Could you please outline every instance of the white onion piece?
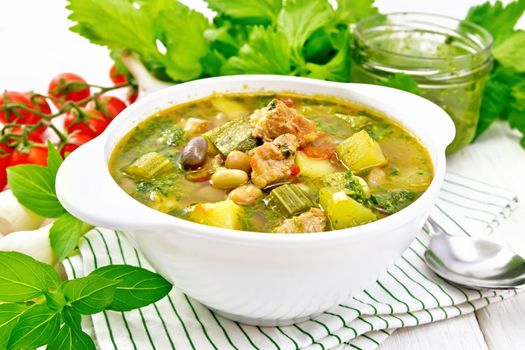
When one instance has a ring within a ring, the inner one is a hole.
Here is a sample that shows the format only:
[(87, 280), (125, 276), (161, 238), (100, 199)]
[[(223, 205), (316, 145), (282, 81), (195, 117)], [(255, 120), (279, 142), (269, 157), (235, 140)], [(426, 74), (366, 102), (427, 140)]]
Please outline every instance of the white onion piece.
[(36, 229), (42, 225), (44, 218), (34, 213), (20, 204), (16, 198), (10, 190), (0, 192), (0, 234), (7, 235), (14, 231), (32, 230)]
[(14, 251), (28, 255), (35, 259), (53, 266), (56, 264), (57, 260), (51, 248), (49, 238), (49, 232), (52, 225), (51, 224), (35, 230), (29, 231), (20, 231), (11, 233), (11, 234), (0, 239), (0, 251)]

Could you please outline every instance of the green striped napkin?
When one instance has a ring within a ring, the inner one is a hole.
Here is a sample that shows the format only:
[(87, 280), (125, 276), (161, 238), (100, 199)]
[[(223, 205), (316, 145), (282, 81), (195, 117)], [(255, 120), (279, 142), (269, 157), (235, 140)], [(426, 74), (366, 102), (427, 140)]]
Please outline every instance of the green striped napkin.
[[(129, 312), (105, 312), (84, 320), (86, 330), (91, 330), (100, 349), (240, 349), (374, 349), (396, 329), (432, 322), (472, 312), (487, 305), (515, 295), (516, 291), (502, 290), (487, 290), (479, 291), (457, 287), (446, 282), (431, 272), (424, 264), (423, 256), (428, 240), (428, 231), (423, 229), (409, 248), (397, 262), (378, 278), (377, 282), (362, 293), (333, 308), (316, 318), (296, 325), (283, 327), (256, 327), (244, 325), (222, 318), (174, 288), (170, 295), (153, 305)], [(517, 206), (517, 199), (512, 193), (456, 175), (448, 174), (438, 202), (432, 215), (436, 222), (453, 235), (489, 234)], [(96, 229), (87, 233), (80, 246), (80, 254), (65, 261), (69, 277), (83, 277), (95, 268), (109, 264), (130, 264), (152, 269), (146, 260), (132, 247), (121, 233), (104, 229)]]

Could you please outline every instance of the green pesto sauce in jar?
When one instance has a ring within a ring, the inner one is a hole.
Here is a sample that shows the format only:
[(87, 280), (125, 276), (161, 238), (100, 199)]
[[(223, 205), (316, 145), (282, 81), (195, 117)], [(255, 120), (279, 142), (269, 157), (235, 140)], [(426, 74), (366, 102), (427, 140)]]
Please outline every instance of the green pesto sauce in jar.
[(405, 13), (373, 16), (358, 23), (355, 29), (355, 38), (353, 42), (351, 76), (353, 82), (372, 83), (376, 84), (387, 79), (392, 73), (402, 73), (410, 75), (418, 84), (421, 95), (442, 107), (454, 121), (456, 128), (456, 136), (446, 153), (453, 153), (470, 143), (474, 138), (477, 126), (485, 81), (492, 66), (492, 57), (490, 51), (492, 40), (489, 33), (482, 28), (470, 23), (438, 15), (416, 14)]

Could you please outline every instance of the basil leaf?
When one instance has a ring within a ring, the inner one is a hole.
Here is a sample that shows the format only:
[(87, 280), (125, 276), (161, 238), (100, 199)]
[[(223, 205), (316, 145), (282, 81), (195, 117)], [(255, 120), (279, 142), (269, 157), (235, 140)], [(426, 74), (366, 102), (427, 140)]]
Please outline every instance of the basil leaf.
[(24, 206), (34, 212), (42, 216), (52, 218), (62, 215), (65, 211), (57, 198), (55, 191), (55, 174), (50, 174), (45, 167), (37, 165), (20, 165), (7, 168), (8, 182), (10, 187), (17, 200)]
[(36, 348), (46, 344), (57, 335), (60, 325), (60, 315), (58, 311), (54, 311), (50, 309), (45, 305), (38, 305), (33, 307), (21, 316), (18, 322), (14, 328), (11, 334), (8, 345), (8, 349), (32, 348)]
[(21, 302), (41, 296), (46, 289), (58, 287), (60, 280), (59, 276), (55, 270), (49, 265), (40, 262), (26, 255), (15, 252), (0, 252), (0, 302)]
[(96, 346), (90, 336), (81, 330), (81, 328), (71, 327), (65, 323), (60, 330), (57, 336), (47, 345), (46, 350), (95, 350)]
[(116, 311), (127, 311), (145, 306), (155, 302), (166, 296), (172, 290), (172, 285), (161, 276), (148, 270), (138, 267), (126, 265), (109, 265), (93, 271), (90, 275), (101, 276), (110, 280), (119, 282), (116, 288), (113, 301), (107, 308)]
[(6, 349), (9, 339), (13, 329), (18, 321), (20, 316), (30, 308), (26, 305), (20, 304), (0, 304), (0, 349)]
[(73, 309), (82, 314), (94, 314), (103, 311), (113, 300), (113, 298), (118, 281), (113, 281), (103, 277), (94, 275), (90, 275), (83, 278), (79, 278), (74, 280), (66, 281), (62, 284), (61, 289), (66, 299)]
[(48, 171), (50, 174), (54, 174), (56, 178), (56, 176), (57, 172), (63, 161), (61, 156), (60, 154), (51, 141), (48, 141), (48, 150), (47, 167)]
[(62, 318), (65, 323), (69, 326), (73, 328), (81, 328), (81, 314), (74, 310), (73, 308), (69, 306), (65, 306), (62, 310)]
[(69, 255), (78, 245), (79, 240), (81, 236), (93, 227), (84, 223), (68, 213), (65, 213), (54, 223), (50, 230), (50, 235), (49, 235), (51, 246), (59, 261), (61, 261)]

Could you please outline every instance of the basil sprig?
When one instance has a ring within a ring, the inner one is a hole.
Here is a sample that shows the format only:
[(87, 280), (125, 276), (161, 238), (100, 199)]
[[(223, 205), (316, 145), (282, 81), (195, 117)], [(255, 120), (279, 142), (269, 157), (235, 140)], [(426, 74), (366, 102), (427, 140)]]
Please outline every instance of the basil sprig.
[(56, 149), (51, 142), (48, 142), (48, 152), (47, 167), (36, 165), (20, 165), (7, 168), (9, 186), (17, 200), (26, 208), (38, 214), (47, 218), (58, 218), (50, 230), (50, 244), (58, 260), (61, 261), (73, 252), (78, 245), (81, 236), (93, 227), (79, 220), (68, 213), (58, 200), (55, 188), (56, 175), (62, 162), (60, 154)]
[(26, 255), (15, 252), (0, 252), (0, 350), (36, 348), (46, 345), (48, 350), (63, 349), (95, 349), (94, 341), (81, 329), (81, 315), (95, 314), (105, 310), (126, 311), (136, 309), (155, 302), (166, 296), (172, 288), (171, 284), (159, 275), (139, 267), (124, 265), (112, 265), (96, 269), (85, 277), (61, 282), (58, 273), (48, 265), (40, 262)]

